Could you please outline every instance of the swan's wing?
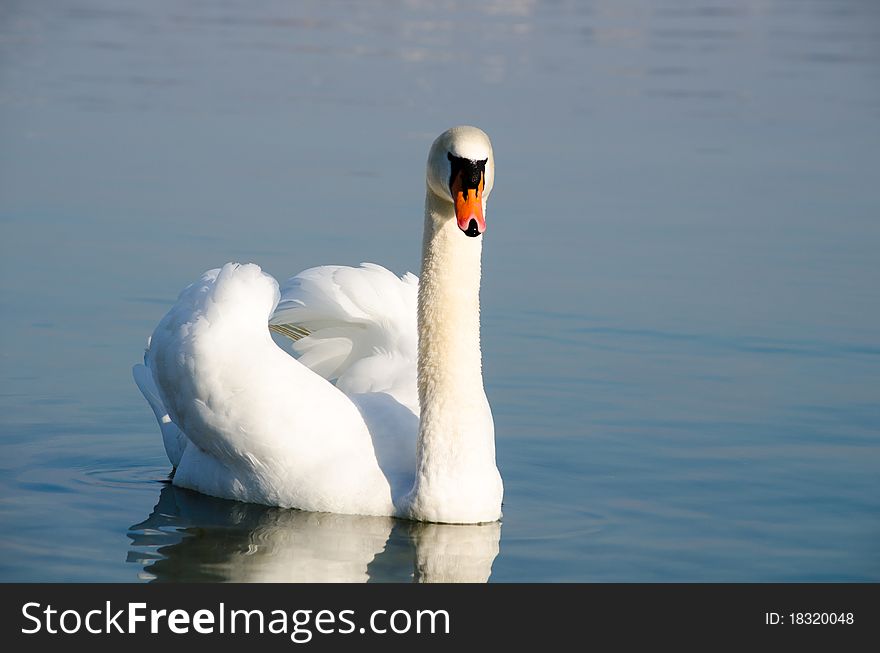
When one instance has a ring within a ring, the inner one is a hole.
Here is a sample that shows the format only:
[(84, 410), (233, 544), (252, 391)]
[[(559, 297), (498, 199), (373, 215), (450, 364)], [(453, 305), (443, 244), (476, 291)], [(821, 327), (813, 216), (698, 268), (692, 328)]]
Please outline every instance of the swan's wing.
[(282, 288), (280, 301), (270, 320), (270, 330), (285, 337), (275, 340), (304, 364), (348, 394), (386, 392), (417, 413), (418, 407), (416, 384), (417, 332), (416, 324), (418, 279), (409, 272), (400, 278), (380, 265), (364, 263), (359, 267), (323, 266), (309, 269), (291, 278)]
[[(266, 325), (280, 297), (277, 282), (255, 265), (226, 264), (222, 269), (206, 272), (200, 280), (185, 289), (154, 331), (144, 359), (155, 386), (143, 385), (158, 401), (151, 402), (157, 414), (165, 412), (188, 439), (174, 477), (174, 484), (223, 498), (317, 511), (380, 515), (391, 515), (394, 509), (389, 481), (379, 464), (371, 435), (357, 406), (335, 387), (277, 347)], [(150, 375), (137, 369), (136, 378)]]
[(138, 387), (152, 409), (160, 427), (166, 452), (171, 463), (175, 468), (179, 465), (180, 460), (187, 445), (188, 441), (185, 435), (171, 419), (160, 397), (151, 372), (145, 365), (137, 364), (132, 369), (134, 379)]

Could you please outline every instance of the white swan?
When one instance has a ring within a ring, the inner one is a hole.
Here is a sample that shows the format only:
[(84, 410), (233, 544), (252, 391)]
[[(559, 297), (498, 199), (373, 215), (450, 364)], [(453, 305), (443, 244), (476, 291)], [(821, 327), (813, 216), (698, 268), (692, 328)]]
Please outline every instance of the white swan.
[[(438, 136), (428, 156), (421, 282), (409, 274), (400, 279), (380, 266), (312, 268), (292, 278), (280, 294), (277, 282), (254, 265), (227, 264), (186, 288), (152, 334), (143, 365), (135, 366), (133, 376), (159, 421), (169, 459), (176, 468), (173, 484), (223, 498), (314, 511), (394, 517), (446, 523), (486, 523), (500, 519), (503, 488), (495, 460), (494, 425), (482, 381), (479, 333), (479, 281), (485, 205), (494, 181), (494, 160), (489, 138), (476, 127), (455, 127)], [(282, 343), (293, 355), (281, 350), (266, 324), (292, 339)]]

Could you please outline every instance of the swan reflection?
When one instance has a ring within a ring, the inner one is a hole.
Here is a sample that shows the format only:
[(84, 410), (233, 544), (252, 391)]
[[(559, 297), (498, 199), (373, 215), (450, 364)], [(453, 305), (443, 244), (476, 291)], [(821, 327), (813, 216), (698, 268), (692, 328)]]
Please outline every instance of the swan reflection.
[(131, 543), (127, 561), (142, 565), (146, 579), (163, 581), (302, 582), (365, 582), (369, 581), (426, 582), (487, 582), (499, 547), (501, 524), (457, 525), (404, 522), (386, 517), (372, 517), (308, 512), (276, 508), (212, 498), (166, 484), (161, 491), (158, 502), (147, 519), (129, 528)]

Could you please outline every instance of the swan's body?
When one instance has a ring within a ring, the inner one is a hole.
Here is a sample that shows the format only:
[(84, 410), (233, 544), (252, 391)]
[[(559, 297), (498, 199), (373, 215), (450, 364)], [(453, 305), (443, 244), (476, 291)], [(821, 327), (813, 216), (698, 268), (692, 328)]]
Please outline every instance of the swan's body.
[[(467, 126), (446, 131), (432, 146), (428, 164), (421, 282), (411, 275), (398, 278), (380, 266), (311, 268), (290, 280), (283, 290), (255, 265), (228, 264), (187, 287), (153, 333), (143, 366), (135, 366), (135, 378), (160, 423), (169, 459), (176, 468), (174, 484), (219, 497), (305, 510), (408, 518), (426, 521), (474, 523), (499, 519), (503, 486), (495, 462), (493, 420), (483, 388), (479, 339), (479, 292), (481, 236), (485, 203), (495, 175), (490, 143), (482, 131)], [(267, 323), (296, 339), (292, 344), (280, 339), (293, 356), (273, 342)]]

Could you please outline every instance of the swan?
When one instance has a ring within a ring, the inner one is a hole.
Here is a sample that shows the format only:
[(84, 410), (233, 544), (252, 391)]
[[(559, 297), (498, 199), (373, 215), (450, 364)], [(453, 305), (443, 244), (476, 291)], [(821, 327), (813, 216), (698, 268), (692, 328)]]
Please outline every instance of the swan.
[(143, 364), (133, 367), (134, 379), (156, 416), (173, 469), (173, 485), (221, 498), (308, 511), (391, 517), (442, 523), (482, 523), (500, 520), (503, 486), (496, 464), (493, 416), (482, 384), (479, 319), (479, 292), (486, 203), (494, 183), (494, 155), (488, 136), (477, 127), (461, 126), (447, 130), (432, 143), (427, 160), (421, 279), (408, 273), (399, 277), (379, 265), (325, 266), (305, 270), (281, 287), (255, 264), (226, 263), (185, 288), (148, 340)]

